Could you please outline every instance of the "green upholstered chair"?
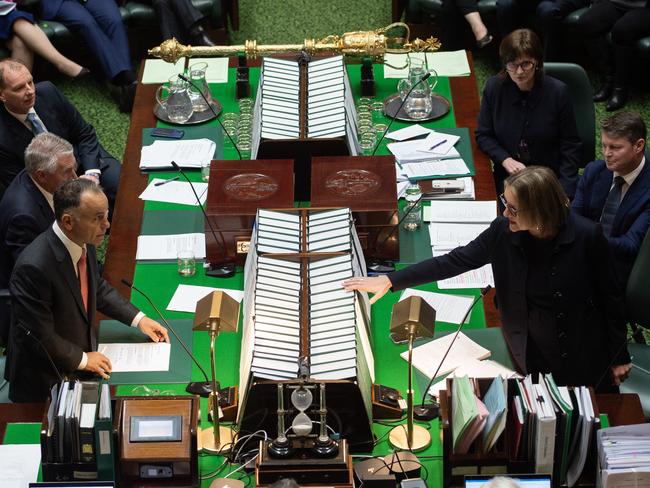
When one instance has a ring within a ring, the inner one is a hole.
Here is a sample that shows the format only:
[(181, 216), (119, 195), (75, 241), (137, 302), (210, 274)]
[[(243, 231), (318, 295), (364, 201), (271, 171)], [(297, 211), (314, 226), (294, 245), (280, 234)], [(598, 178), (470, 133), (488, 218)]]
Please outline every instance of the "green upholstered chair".
[[(626, 292), (626, 311), (628, 319), (633, 328), (638, 327), (650, 328), (650, 231), (644, 239), (629, 277)], [(644, 344), (629, 344), (628, 348), (633, 360), (633, 366), (630, 376), (621, 387), (621, 392), (630, 392), (639, 394), (646, 419), (650, 421), (650, 346)], [(639, 338), (639, 333), (634, 335)]]
[(578, 131), (582, 144), (582, 154), (580, 167), (584, 167), (586, 164), (595, 159), (595, 114), (594, 105), (592, 99), (593, 93), (591, 84), (585, 71), (581, 66), (571, 63), (555, 63), (549, 62), (544, 64), (544, 69), (546, 74), (562, 81), (568, 85), (573, 103), (573, 107), (577, 124)]

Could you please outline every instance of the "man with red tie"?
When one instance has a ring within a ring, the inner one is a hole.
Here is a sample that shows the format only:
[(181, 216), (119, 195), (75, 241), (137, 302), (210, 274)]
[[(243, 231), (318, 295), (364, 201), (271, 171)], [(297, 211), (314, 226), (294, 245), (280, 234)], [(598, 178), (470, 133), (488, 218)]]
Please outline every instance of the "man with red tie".
[(98, 272), (95, 248), (102, 240), (110, 225), (108, 221), (108, 201), (101, 188), (92, 181), (79, 179), (66, 183), (54, 193), (55, 223), (27, 247), (16, 262), (9, 286), (12, 297), (12, 319), (5, 377), (10, 383), (9, 398), (15, 402), (38, 402), (46, 399), (59, 374), (76, 374), (83, 376), (93, 373), (107, 379), (111, 371), (110, 359), (97, 351), (98, 330), (93, 324), (97, 310), (117, 320), (138, 328), (154, 342), (169, 341), (166, 329), (139, 311), (102, 278)]

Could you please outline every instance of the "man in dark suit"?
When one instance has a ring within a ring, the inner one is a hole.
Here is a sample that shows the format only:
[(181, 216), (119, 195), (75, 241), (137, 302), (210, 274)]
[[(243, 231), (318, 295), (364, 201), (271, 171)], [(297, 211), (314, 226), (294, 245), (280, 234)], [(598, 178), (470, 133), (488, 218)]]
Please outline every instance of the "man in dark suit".
[[(66, 141), (51, 133), (42, 133), (35, 137), (25, 151), (25, 169), (20, 172), (6, 190), (0, 203), (0, 288), (7, 288), (14, 264), (23, 249), (54, 223), (53, 194), (58, 187), (65, 182), (76, 178), (76, 163), (72, 146)], [(3, 344), (7, 344), (9, 325), (9, 315), (8, 304), (0, 303), (0, 339)]]
[(601, 131), (604, 160), (595, 161), (587, 165), (578, 185), (577, 192), (572, 204), (573, 211), (601, 224), (610, 245), (615, 262), (617, 274), (623, 285), (627, 283), (628, 278), (644, 237), (650, 225), (650, 169), (644, 155), (647, 130), (644, 122), (640, 115), (630, 112), (620, 112), (602, 120)]
[(97, 351), (98, 330), (94, 324), (96, 310), (122, 322), (138, 328), (155, 342), (169, 341), (166, 329), (140, 312), (99, 276), (94, 245), (101, 242), (109, 226), (107, 198), (99, 187), (91, 181), (80, 178), (64, 184), (54, 193), (55, 223), (24, 250), (16, 263), (10, 282), (10, 290), (12, 297), (12, 321), (5, 376), (10, 381), (9, 398), (15, 402), (37, 402), (46, 400), (50, 388), (57, 380), (59, 374), (74, 374), (95, 373), (107, 379), (111, 370), (110, 359)]
[(52, 132), (73, 144), (75, 155), (79, 163), (79, 172), (98, 180), (104, 187), (112, 209), (119, 182), (120, 170), (120, 163), (103, 149), (92, 126), (86, 122), (73, 105), (49, 82), (42, 82), (35, 85), (31, 74), (24, 65), (12, 60), (2, 60), (0, 64), (0, 100), (5, 105), (0, 110), (0, 179), (6, 186), (24, 167), (24, 151), (35, 135), (44, 132)]

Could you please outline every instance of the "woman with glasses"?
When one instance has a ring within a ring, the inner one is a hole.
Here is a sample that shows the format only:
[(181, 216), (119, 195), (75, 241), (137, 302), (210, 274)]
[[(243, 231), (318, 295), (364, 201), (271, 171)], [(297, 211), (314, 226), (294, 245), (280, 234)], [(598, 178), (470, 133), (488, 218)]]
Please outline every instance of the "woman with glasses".
[(506, 36), (500, 44), (499, 53), (503, 68), (499, 74), (490, 78), (485, 85), (476, 132), (476, 138), (479, 148), (491, 159), (497, 191), (502, 193), (504, 179), (530, 165), (547, 166), (553, 170), (569, 198), (573, 198), (576, 188), (578, 175), (577, 171), (581, 150), (570, 94), (567, 86), (557, 79), (544, 75), (542, 46), (536, 34), (529, 29), (519, 29)]
[(383, 276), (347, 279), (342, 285), (347, 291), (358, 290), (374, 293), (371, 304), (386, 293), (452, 277), (488, 264), (492, 265), (496, 291), (496, 300), (501, 317), (503, 334), (518, 370), (522, 373), (551, 373), (560, 385), (590, 385), (600, 392), (613, 391), (627, 376), (631, 367), (627, 350), (622, 291), (616, 281), (607, 243), (599, 225), (569, 212), (569, 200), (554, 174), (548, 167), (530, 166), (506, 178), (501, 197), (505, 210), (490, 226), (473, 241), (448, 253)]

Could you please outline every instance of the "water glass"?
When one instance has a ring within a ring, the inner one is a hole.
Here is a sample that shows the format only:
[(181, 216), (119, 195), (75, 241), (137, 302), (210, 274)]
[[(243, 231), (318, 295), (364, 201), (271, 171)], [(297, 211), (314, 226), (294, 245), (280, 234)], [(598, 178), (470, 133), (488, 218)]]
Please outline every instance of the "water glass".
[(369, 132), (365, 132), (360, 134), (359, 143), (362, 150), (363, 154), (367, 156), (372, 155), (376, 145), (377, 141), (377, 137), (376, 132), (373, 131)]
[(196, 271), (196, 261), (195, 256), (193, 251), (187, 250), (179, 251), (177, 256), (178, 270), (179, 275), (185, 277), (189, 277), (195, 275)]
[(192, 105), (194, 112), (203, 112), (209, 109), (208, 103), (211, 102), (211, 94), (205, 77), (208, 64), (204, 62), (200, 62), (190, 66), (189, 71), (189, 77), (191, 81), (189, 89), (190, 97), (192, 101)]
[(207, 182), (209, 181), (210, 169), (210, 161), (206, 161), (208, 162), (202, 162), (201, 171), (201, 175), (202, 181)]

